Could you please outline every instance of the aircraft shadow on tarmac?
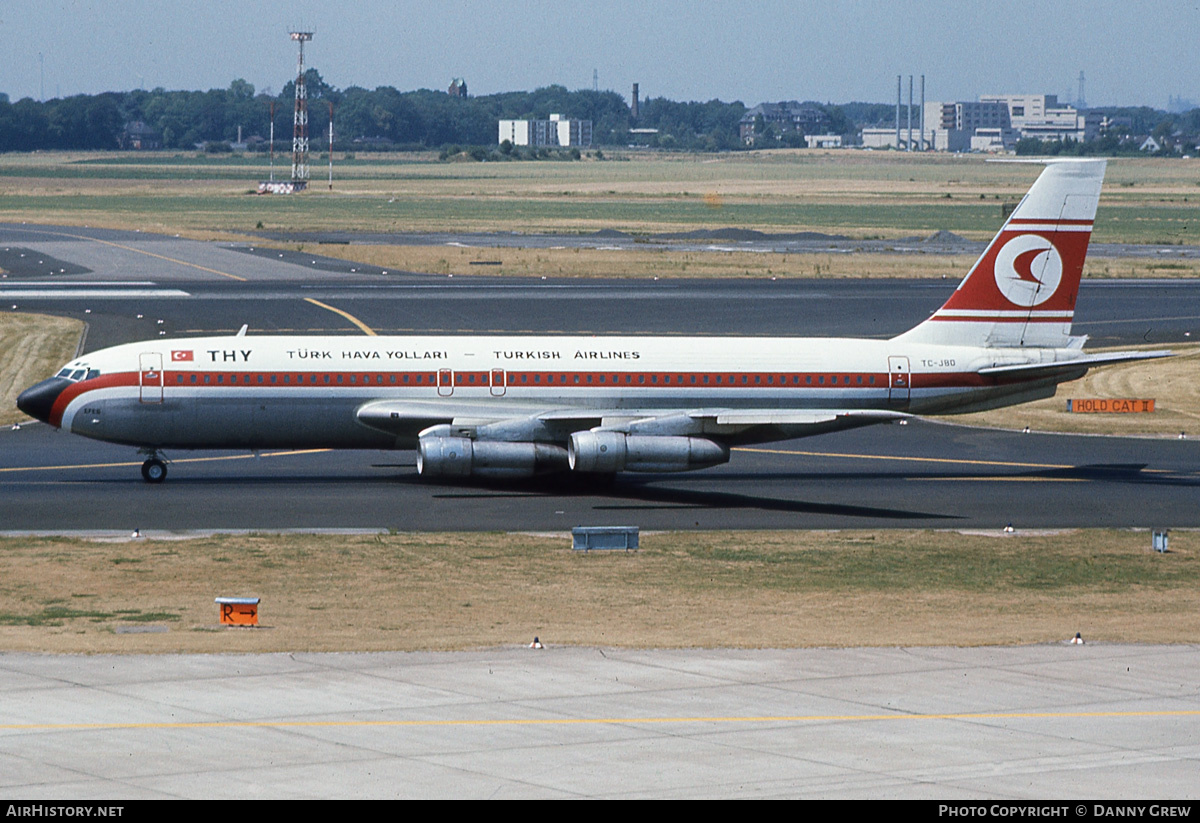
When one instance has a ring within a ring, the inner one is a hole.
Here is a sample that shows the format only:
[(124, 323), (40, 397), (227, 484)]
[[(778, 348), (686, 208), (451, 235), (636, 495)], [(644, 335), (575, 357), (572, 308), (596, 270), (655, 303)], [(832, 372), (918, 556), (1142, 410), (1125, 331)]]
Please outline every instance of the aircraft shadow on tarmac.
[(769, 480), (805, 482), (865, 481), (900, 482), (907, 480), (938, 481), (954, 482), (972, 480), (992, 480), (998, 482), (1009, 480), (1073, 480), (1141, 485), (1160, 485), (1184, 487), (1200, 486), (1200, 474), (1167, 470), (1147, 470), (1148, 464), (1128, 463), (1094, 464), (1002, 474), (991, 472), (984, 474), (972, 471), (899, 471), (726, 473), (719, 476), (722, 482)]
[[(740, 509), (751, 509), (800, 514), (819, 514), (852, 517), (908, 520), (931, 519), (959, 519), (956, 515), (911, 511), (899, 509), (808, 501), (742, 493), (658, 486), (653, 478), (622, 478), (614, 480), (564, 482), (562, 478), (529, 480), (516, 485), (507, 485), (473, 483), (468, 491), (462, 484), (446, 485), (447, 492), (432, 496), (444, 499), (458, 499), (508, 497), (577, 497), (592, 496), (626, 501), (622, 503), (599, 503), (592, 507), (598, 510)], [(789, 478), (812, 480), (812, 474), (740, 474), (740, 479), (754, 484), (766, 478), (772, 479)], [(731, 475), (721, 475), (722, 485), (727, 485)], [(677, 475), (672, 482), (682, 482)]]
[[(446, 491), (433, 493), (433, 497), (444, 499), (488, 499), (500, 497), (571, 497), (592, 496), (620, 500), (624, 503), (598, 504), (593, 508), (604, 510), (637, 509), (752, 509), (793, 513), (904, 520), (964, 520), (964, 515), (926, 512), (901, 509), (789, 499), (758, 494), (678, 488), (678, 484), (693, 481), (709, 483), (717, 478), (698, 476), (683, 478), (677, 475), (671, 478), (672, 486), (660, 486), (660, 479), (622, 476), (619, 480), (564, 482), (562, 478), (539, 478), (515, 483), (480, 482), (431, 484)], [(1146, 464), (1092, 464), (1066, 468), (983, 476), (973, 472), (848, 472), (838, 473), (786, 472), (724, 473), (718, 478), (723, 487), (766, 482), (797, 483), (852, 481), (902, 482), (911, 479), (951, 482), (981, 479), (997, 480), (1064, 480), (1145, 485), (1200, 486), (1200, 476), (1167, 472), (1146, 473)], [(403, 477), (400, 482), (426, 483), (415, 478)]]
[[(634, 486), (625, 498), (629, 500), (652, 501), (663, 504), (652, 508), (753, 509), (801, 514), (813, 514), (898, 520), (959, 519), (958, 515), (953, 515), (866, 506), (783, 499), (727, 492), (715, 492), (656, 487), (647, 484)], [(614, 510), (629, 508), (646, 509), (645, 505), (599, 505), (594, 508)]]

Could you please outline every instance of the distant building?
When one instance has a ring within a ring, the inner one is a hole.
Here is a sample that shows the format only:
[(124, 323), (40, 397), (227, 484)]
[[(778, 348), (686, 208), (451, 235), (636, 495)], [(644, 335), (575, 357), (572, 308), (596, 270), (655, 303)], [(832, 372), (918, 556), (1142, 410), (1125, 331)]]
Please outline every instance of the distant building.
[(1004, 152), (1015, 148), (1015, 132), (1008, 128), (990, 128), (978, 127), (970, 137), (969, 148), (971, 152)]
[(498, 126), (498, 143), (508, 142), (515, 146), (533, 145), (532, 121), (526, 120), (500, 120)]
[(1133, 119), (1129, 116), (1107, 115), (1102, 115), (1099, 126), (1101, 134), (1110, 134), (1118, 132), (1122, 132), (1127, 133), (1132, 131), (1133, 127)]
[[(1103, 118), (1100, 114), (1086, 113), (1066, 104), (1059, 104), (1056, 95), (982, 95), (978, 101), (925, 102), (920, 135), (913, 138), (914, 148), (926, 147), (938, 151), (1008, 151), (1014, 149), (1018, 140), (1024, 138), (1085, 141), (1095, 139), (1102, 132)], [(864, 130), (863, 145), (894, 145), (897, 138), (887, 136), (887, 129), (872, 129), (870, 135)], [(906, 129), (902, 128), (900, 141), (903, 148), (907, 138)]]
[(141, 121), (133, 121), (126, 124), (119, 142), (121, 148), (132, 150), (153, 150), (162, 148), (162, 139), (158, 132)]
[(572, 120), (564, 118), (559, 114), (551, 114), (549, 120), (500, 120), (498, 127), (498, 144), (508, 140), (513, 146), (578, 147), (590, 147), (592, 143), (592, 120)]
[(842, 148), (842, 136), (831, 134), (806, 134), (804, 139), (808, 148)]
[[(898, 139), (896, 129), (892, 127), (869, 127), (863, 129), (860, 134), (861, 146), (865, 148), (889, 148), (903, 150), (908, 149), (908, 132), (906, 128), (901, 128)], [(917, 148), (917, 139), (914, 132), (914, 148)]]
[(924, 110), (924, 131), (922, 136), (926, 147), (939, 151), (992, 151), (1010, 149), (1015, 146), (1018, 136), (1012, 126), (1008, 107), (1000, 102), (966, 102), (926, 102)]
[(1056, 95), (981, 95), (980, 103), (999, 103), (1008, 108), (1011, 125), (1019, 134), (1021, 138), (1035, 138), (1041, 140), (1072, 140), (1083, 143), (1099, 137), (1102, 116), (1098, 113), (1084, 113), (1072, 106), (1059, 103)]
[(467, 85), (465, 79), (461, 78), (454, 78), (448, 89), (448, 94), (451, 96), (465, 98), (468, 96)]
[(748, 146), (753, 146), (770, 127), (778, 139), (787, 131), (798, 131), (803, 135), (828, 133), (832, 123), (827, 113), (817, 105), (803, 104), (794, 101), (775, 103), (762, 103), (747, 111), (738, 124), (741, 141)]
[(1198, 107), (1195, 102), (1181, 96), (1173, 96), (1169, 95), (1168, 100), (1167, 111), (1171, 113), (1184, 113)]

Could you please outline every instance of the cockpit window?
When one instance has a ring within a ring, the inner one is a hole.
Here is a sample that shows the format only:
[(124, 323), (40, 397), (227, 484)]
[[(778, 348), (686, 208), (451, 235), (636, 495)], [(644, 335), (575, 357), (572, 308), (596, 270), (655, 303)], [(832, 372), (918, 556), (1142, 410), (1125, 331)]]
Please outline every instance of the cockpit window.
[(86, 371), (85, 369), (76, 369), (70, 374), (70, 379), (75, 380), (80, 380), (85, 375)]
[(91, 369), (87, 371), (86, 379), (90, 380), (100, 376), (100, 369)]
[(71, 373), (71, 369), (67, 368), (63, 368), (56, 376), (59, 377), (68, 378)]

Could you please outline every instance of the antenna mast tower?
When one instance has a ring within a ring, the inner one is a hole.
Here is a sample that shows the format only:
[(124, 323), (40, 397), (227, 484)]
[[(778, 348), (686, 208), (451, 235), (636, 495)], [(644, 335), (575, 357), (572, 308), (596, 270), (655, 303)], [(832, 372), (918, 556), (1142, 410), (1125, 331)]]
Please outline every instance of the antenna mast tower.
[(292, 157), (292, 182), (296, 191), (302, 190), (306, 186), (309, 175), (308, 158), (308, 117), (304, 62), (304, 43), (312, 39), (314, 33), (293, 31), (289, 37), (299, 45), (298, 68), (295, 89), (294, 127)]

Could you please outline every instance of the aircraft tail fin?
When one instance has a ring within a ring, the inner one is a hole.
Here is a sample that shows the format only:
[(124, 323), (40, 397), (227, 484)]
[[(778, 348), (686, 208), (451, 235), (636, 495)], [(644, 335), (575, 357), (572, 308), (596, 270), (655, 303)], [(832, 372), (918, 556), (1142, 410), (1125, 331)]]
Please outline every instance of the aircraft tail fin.
[(1071, 322), (1106, 166), (1105, 159), (1045, 160), (1046, 167), (948, 301), (926, 321), (897, 338), (909, 342), (990, 347), (1070, 347)]

